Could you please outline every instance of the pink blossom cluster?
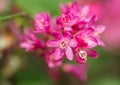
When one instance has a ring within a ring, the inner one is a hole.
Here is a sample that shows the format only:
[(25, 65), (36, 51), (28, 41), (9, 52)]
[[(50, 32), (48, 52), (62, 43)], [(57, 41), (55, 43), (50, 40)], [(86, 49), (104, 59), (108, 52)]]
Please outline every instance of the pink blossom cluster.
[(100, 25), (96, 25), (94, 24), (96, 20), (97, 19), (95, 15), (89, 16), (88, 15), (89, 11), (89, 7), (87, 5), (82, 7), (81, 8), (77, 2), (72, 3), (74, 4), (70, 4), (62, 5), (60, 6), (61, 10), (61, 15), (52, 19), (51, 20), (49, 12), (43, 13), (40, 12), (36, 13), (34, 20), (35, 29), (33, 30), (26, 30), (25, 33), (24, 39), (21, 43), (20, 45), (21, 47), (26, 49), (26, 51), (32, 51), (37, 49), (37, 50), (41, 49), (40, 55), (44, 57), (48, 65), (48, 67), (52, 68), (58, 66), (60, 66), (62, 63), (63, 58), (65, 57), (69, 60), (71, 61), (75, 58), (78, 63), (83, 64), (86, 62), (88, 56), (92, 58), (97, 58), (98, 56), (97, 52), (94, 50), (92, 49), (95, 47), (99, 45), (104, 46), (104, 44), (100, 39), (100, 34), (104, 31), (105, 27), (106, 26)]

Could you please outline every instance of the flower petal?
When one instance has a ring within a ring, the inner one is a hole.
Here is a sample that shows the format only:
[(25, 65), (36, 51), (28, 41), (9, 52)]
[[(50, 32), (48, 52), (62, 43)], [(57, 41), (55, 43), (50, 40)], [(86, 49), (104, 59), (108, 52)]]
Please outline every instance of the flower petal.
[(88, 26), (89, 26), (89, 27), (93, 25), (93, 24), (97, 18), (96, 15), (93, 15), (90, 19)]
[(26, 42), (22, 42), (20, 45), (21, 48), (25, 48), (27, 52), (34, 49), (34, 46), (31, 44)]
[(65, 37), (69, 39), (72, 37), (71, 33), (69, 32), (65, 32), (64, 34), (64, 38)]
[(64, 27), (64, 30), (67, 31), (72, 31), (72, 28), (70, 26), (66, 27), (68, 26)]
[(71, 39), (69, 45), (71, 47), (76, 47), (77, 45), (77, 41), (75, 39)]
[(60, 60), (63, 56), (64, 54), (60, 48), (57, 48), (54, 53), (54, 59), (56, 60)]
[(59, 45), (59, 41), (55, 40), (48, 40), (50, 41), (46, 41), (48, 42), (46, 43), (48, 47), (57, 47)]
[(91, 36), (94, 32), (94, 29), (90, 27), (86, 29), (83, 29), (78, 35), (78, 36), (83, 37), (87, 37)]
[(101, 34), (105, 29), (105, 26), (103, 25), (99, 25), (97, 26), (96, 27), (95, 32), (97, 32), (97, 34)]
[(99, 45), (104, 47), (105, 45), (103, 41), (101, 39), (100, 41), (100, 36), (97, 36), (96, 39), (98, 43), (98, 45)]
[(99, 45), (104, 47), (105, 45), (103, 41), (99, 40), (98, 42), (98, 46)]
[(96, 39), (97, 38), (91, 37), (90, 37), (86, 39), (86, 43), (88, 44), (88, 48), (92, 48), (98, 45), (98, 43)]
[(48, 30), (50, 26), (50, 18), (49, 13), (43, 13), (37, 12), (39, 13), (36, 13), (34, 20), (36, 30), (35, 33), (41, 32), (40, 33), (48, 31)]
[(62, 39), (63, 37), (62, 33), (60, 32), (53, 32), (52, 35), (57, 39)]
[(98, 58), (98, 54), (95, 50), (89, 49), (90, 50), (86, 50), (88, 56), (92, 58)]
[(81, 14), (80, 14), (82, 18), (85, 18), (88, 14), (89, 10), (89, 6), (85, 5), (87, 6), (84, 6), (81, 10)]
[(68, 46), (65, 53), (68, 60), (73, 60), (73, 52), (71, 48), (69, 47)]

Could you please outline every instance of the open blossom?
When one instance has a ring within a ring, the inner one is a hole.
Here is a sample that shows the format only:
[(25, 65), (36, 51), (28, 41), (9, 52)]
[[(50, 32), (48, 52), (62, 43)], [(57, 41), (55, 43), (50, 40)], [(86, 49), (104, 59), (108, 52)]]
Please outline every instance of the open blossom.
[(25, 33), (24, 38), (20, 44), (21, 49), (22, 48), (25, 48), (27, 52), (28, 51), (34, 50), (38, 48), (43, 48), (44, 46), (44, 45), (35, 35), (32, 30), (25, 29)]
[(75, 16), (79, 16), (80, 18), (85, 17), (87, 16), (89, 11), (89, 7), (87, 5), (82, 7), (79, 6), (78, 2), (75, 1), (73, 4), (69, 3), (65, 5), (61, 5), (61, 12), (64, 14), (71, 14)]
[(92, 29), (92, 27), (90, 28), (83, 29), (81, 32), (76, 35), (75, 34), (76, 41), (77, 39), (78, 44), (76, 48), (76, 61), (79, 63), (85, 63), (87, 59), (87, 56), (94, 58), (97, 58), (98, 56), (97, 52), (94, 50), (92, 48), (98, 45), (104, 46), (104, 43), (97, 37), (99, 37), (99, 33), (103, 32), (104, 30), (104, 26), (100, 26), (96, 28), (93, 27)]
[(57, 24), (61, 26), (63, 29), (64, 27), (64, 30), (68, 31), (72, 31), (72, 28), (71, 27), (76, 24), (79, 18), (76, 16), (75, 16), (68, 14), (67, 15), (63, 14), (61, 16), (57, 18)]
[(76, 2), (74, 2), (74, 3), (70, 5), (71, 4), (68, 4), (64, 6), (62, 4), (61, 9), (62, 12), (61, 17), (60, 15), (57, 19), (57, 24), (63, 28), (64, 28), (65, 31), (74, 31), (73, 28), (73, 27), (77, 27), (78, 29), (78, 27), (81, 23), (82, 22), (83, 22), (87, 19), (85, 19), (88, 14), (89, 10), (89, 7), (88, 6), (80, 7), (78, 3)]
[(48, 13), (42, 13), (38, 12), (35, 16), (35, 19), (34, 19), (36, 31), (34, 32), (39, 33), (40, 33), (48, 31), (50, 27), (50, 18)]
[(63, 35), (59, 33), (57, 36), (59, 35), (59, 37), (58, 38), (54, 40), (50, 40), (47, 42), (47, 46), (50, 47), (56, 47), (56, 49), (54, 53), (54, 58), (57, 60), (61, 59), (63, 56), (65, 52), (67, 59), (72, 60), (73, 58), (73, 53), (72, 48), (76, 47), (77, 43), (75, 39), (71, 39), (71, 35), (68, 34), (70, 33), (65, 33), (64, 37)]

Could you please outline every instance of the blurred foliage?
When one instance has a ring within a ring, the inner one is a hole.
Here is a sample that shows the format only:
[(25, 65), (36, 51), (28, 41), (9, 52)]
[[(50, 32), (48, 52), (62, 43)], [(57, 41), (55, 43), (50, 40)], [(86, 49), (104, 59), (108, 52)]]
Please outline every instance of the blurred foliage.
[(26, 11), (33, 17), (36, 12), (41, 11), (39, 12), (43, 11), (46, 12), (44, 11), (49, 11), (53, 17), (54, 14), (55, 16), (59, 14), (60, 11), (59, 8), (60, 3), (64, 3), (68, 1), (74, 1), (72, 0), (50, 0), (52, 1), (44, 0), (15, 0), (15, 3), (19, 5), (22, 10)]
[(24, 61), (25, 61), (22, 68), (17, 72), (16, 76), (16, 80), (18, 84), (16, 85), (52, 85), (51, 80), (47, 72), (45, 66), (44, 68), (43, 64), (37, 56), (31, 55), (27, 55)]

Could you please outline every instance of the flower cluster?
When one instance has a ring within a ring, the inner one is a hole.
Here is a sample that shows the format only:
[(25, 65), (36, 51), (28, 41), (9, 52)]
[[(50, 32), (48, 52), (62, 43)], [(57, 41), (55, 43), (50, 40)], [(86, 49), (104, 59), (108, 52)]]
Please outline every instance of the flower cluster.
[[(100, 39), (100, 34), (104, 31), (105, 27), (102, 25), (94, 25), (94, 23), (96, 20), (97, 19), (95, 15), (90, 16), (88, 15), (89, 9), (89, 7), (87, 6), (80, 7), (78, 3), (76, 2), (75, 2), (72, 4), (61, 5), (61, 15), (56, 18), (50, 19), (50, 17), (49, 13), (44, 13), (38, 12), (35, 16), (34, 20), (35, 30), (28, 31), (26, 35), (25, 33), (25, 38), (23, 42), (22, 42), (20, 46), (28, 51), (34, 50), (37, 49), (42, 49), (41, 51), (41, 55), (44, 56), (45, 59), (49, 67), (52, 68), (58, 66), (62, 64), (63, 57), (65, 56), (68, 60), (72, 61), (74, 58), (75, 57), (77, 62), (81, 64), (84, 64), (86, 61), (88, 56), (92, 58), (97, 58), (98, 56), (97, 52), (94, 50), (92, 49), (96, 46), (99, 45), (104, 46), (104, 44)], [(39, 39), (38, 37), (39, 35)]]

